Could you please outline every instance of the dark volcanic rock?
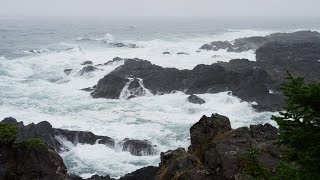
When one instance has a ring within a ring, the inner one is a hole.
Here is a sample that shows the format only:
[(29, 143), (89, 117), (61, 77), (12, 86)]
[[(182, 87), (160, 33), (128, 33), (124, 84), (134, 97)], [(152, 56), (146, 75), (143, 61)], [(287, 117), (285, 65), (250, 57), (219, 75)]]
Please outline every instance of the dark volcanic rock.
[(204, 45), (199, 48), (201, 49), (218, 51), (217, 50), (223, 49), (227, 49), (227, 51), (232, 52), (241, 52), (251, 50), (256, 50), (266, 44), (271, 42), (288, 43), (314, 42), (320, 42), (320, 33), (316, 32), (308, 31), (297, 31), (299, 32), (289, 33), (275, 33), (264, 37), (260, 36), (248, 37), (243, 38), (235, 39), (232, 43), (227, 41), (215, 41), (209, 44), (204, 44)]
[(230, 42), (226, 41), (216, 41), (214, 42), (213, 42), (209, 44), (205, 44), (199, 48), (201, 49), (208, 50), (212, 50), (217, 51), (221, 49), (227, 49), (233, 46), (232, 45)]
[(203, 146), (203, 144), (207, 143), (208, 139), (210, 140), (210, 137), (214, 137), (218, 135), (218, 134), (222, 134), (227, 132), (231, 130), (231, 127), (229, 119), (227, 117), (216, 114), (212, 114), (212, 116), (210, 117), (203, 116), (199, 121), (190, 128), (191, 146), (192, 150), (195, 150)]
[(79, 143), (90, 144), (98, 143), (100, 144), (104, 144), (110, 147), (114, 147), (114, 141), (112, 138), (105, 136), (97, 136), (90, 132), (80, 131), (70, 131), (61, 129), (57, 129), (53, 128), (51, 124), (45, 121), (43, 121), (37, 124), (32, 123), (26, 126), (24, 126), (22, 122), (18, 122), (13, 118), (6, 118), (1, 122), (4, 122), (18, 126), (18, 134), (15, 142), (18, 143), (22, 142), (28, 139), (34, 138), (38, 138), (42, 139), (45, 143), (54, 148), (58, 152), (62, 152), (60, 151), (66, 150), (61, 141), (61, 139), (67, 140), (71, 142), (75, 145)]
[(70, 74), (72, 71), (72, 69), (65, 69), (64, 72), (66, 75), (70, 75)]
[(131, 173), (127, 174), (119, 179), (120, 180), (154, 180), (158, 171), (159, 168), (157, 167), (149, 166), (137, 170)]
[[(0, 179), (17, 180), (41, 179), (46, 180), (56, 179), (59, 180), (67, 180), (68, 178), (67, 169), (58, 153), (52, 148), (43, 143), (30, 143), (30, 139), (26, 139), (22, 140), (19, 133), (16, 140), (13, 139), (14, 142), (7, 143), (3, 142), (0, 142)], [(1, 123), (9, 123), (21, 130), (22, 123), (17, 123), (15, 119), (11, 118), (7, 118)], [(43, 131), (45, 130), (47, 125), (44, 123), (39, 126), (45, 128)], [(42, 133), (41, 129), (38, 133)]]
[(92, 133), (93, 132), (77, 131), (71, 131), (60, 129), (55, 129), (55, 135), (64, 138), (69, 141), (76, 145), (79, 143), (84, 144), (90, 144), (92, 145), (96, 143), (103, 144), (104, 144), (110, 147), (114, 147), (114, 141), (112, 138), (105, 136), (98, 136)]
[(137, 45), (132, 43), (127, 43), (117, 42), (115, 43), (107, 43), (110, 45), (114, 47), (122, 47), (133, 48), (137, 48), (138, 46)]
[(80, 64), (82, 65), (92, 65), (94, 63), (91, 61), (84, 61), (84, 62)]
[(188, 99), (189, 102), (195, 104), (204, 104), (205, 102), (206, 101), (197, 96), (192, 94), (192, 95), (189, 96)]
[(252, 125), (250, 128), (244, 127), (233, 130), (231, 129), (229, 120), (227, 117), (216, 114), (210, 118), (203, 116), (199, 122), (192, 126), (190, 130), (192, 151), (187, 152), (182, 148), (175, 150), (171, 150), (161, 154), (161, 161), (159, 165), (159, 170), (155, 179), (161, 180), (172, 179), (181, 179), (196, 180), (201, 179), (205, 180), (214, 179), (255, 179), (251, 174), (247, 174), (247, 162), (245, 159), (252, 148), (255, 149), (257, 158), (260, 163), (272, 173), (274, 173), (281, 156), (278, 148), (275, 144), (278, 133), (277, 129), (268, 124), (264, 125)]
[(303, 76), (307, 81), (319, 81), (320, 77), (320, 61), (320, 42), (314, 42), (292, 43), (279, 43), (275, 42), (273, 43), (269, 43), (263, 46), (256, 51), (256, 57), (257, 63), (267, 70), (274, 80), (279, 84), (284, 80), (287, 75), (287, 71), (295, 75)]
[(89, 65), (90, 66), (87, 66), (83, 68), (79, 71), (79, 75), (81, 75), (81, 76), (88, 73), (99, 70), (99, 69), (93, 66)]
[[(220, 41), (211, 43), (215, 48), (226, 49), (234, 51), (241, 51), (253, 49), (257, 49), (256, 54), (257, 61), (255, 62), (244, 59), (236, 59), (229, 62), (220, 62), (210, 65), (197, 65), (193, 70), (180, 70), (173, 68), (164, 68), (139, 59), (126, 59), (124, 65), (117, 68), (98, 82), (98, 88), (91, 93), (94, 98), (102, 97), (114, 99), (118, 98), (127, 81), (127, 77), (138, 78), (143, 80), (144, 87), (154, 94), (159, 94), (170, 93), (174, 91), (182, 91), (191, 94), (216, 93), (230, 91), (233, 95), (238, 97), (245, 101), (254, 102), (252, 106), (259, 111), (278, 111), (283, 109), (284, 97), (280, 90), (281, 83), (286, 79), (288, 70), (292, 74), (302, 76), (308, 81), (316, 81), (320, 79), (320, 34), (316, 32), (306, 31), (292, 33), (280, 33), (274, 34), (264, 37), (253, 37), (238, 39), (231, 44), (225, 41)], [(139, 86), (135, 80), (130, 86)], [(131, 98), (141, 96), (138, 94), (132, 94)]]
[[(273, 83), (270, 76), (264, 71), (253, 66), (245, 67), (233, 70), (234, 69), (224, 67), (225, 65), (216, 64), (208, 65), (198, 65), (192, 70), (180, 70), (173, 68), (164, 68), (150, 63), (150, 62), (138, 59), (127, 59), (123, 65), (117, 68), (98, 82), (96, 90), (91, 95), (96, 98), (103, 97), (113, 99), (118, 98), (126, 83), (128, 76), (139, 78), (143, 80), (144, 87), (151, 91), (151, 93), (155, 94), (170, 93), (174, 91), (184, 91), (188, 94), (216, 93), (226, 91), (238, 92), (237, 96), (244, 99), (242, 100), (255, 101), (260, 104), (260, 100), (268, 99), (270, 95), (268, 85)], [(266, 102), (266, 107), (263, 109), (272, 109)], [(139, 86), (137, 82), (132, 85)], [(138, 96), (136, 93), (132, 95)], [(259, 110), (260, 106), (257, 107)]]
[(129, 76), (143, 79), (144, 86), (148, 89), (154, 94), (161, 93), (169, 93), (175, 90), (181, 90), (185, 89), (183, 80), (181, 82), (181, 78), (189, 76), (188, 75), (186, 70), (180, 71), (174, 68), (163, 68), (159, 66), (151, 64), (149, 61), (138, 59), (127, 59), (123, 65), (118, 67), (112, 72), (99, 81), (97, 85), (97, 89), (91, 95), (96, 98), (103, 97), (113, 99), (119, 98), (119, 96), (125, 85), (127, 81), (127, 77)]
[(70, 175), (69, 178), (71, 180), (116, 180), (112, 178), (109, 177), (111, 176), (105, 176), (93, 175), (92, 177), (85, 179), (82, 178), (78, 176), (74, 175)]
[(33, 147), (21, 147), (18, 145), (10, 147), (0, 145), (0, 165), (0, 179), (19, 179), (23, 180), (36, 179), (50, 180), (53, 179), (66, 180), (68, 179), (67, 170), (66, 166), (64, 164), (62, 159), (57, 152), (53, 149), (45, 145), (41, 145)]
[(156, 178), (154, 179), (163, 180), (171, 179), (188, 180), (209, 180), (213, 178), (206, 169), (206, 168), (202, 166), (198, 158), (192, 154), (187, 154), (183, 148), (179, 148), (175, 150), (170, 150), (164, 153), (161, 153), (161, 160), (159, 170)]
[(84, 91), (91, 92), (95, 90), (96, 90), (96, 84), (95, 86), (81, 89), (80, 90)]
[(156, 154), (156, 150), (153, 148), (156, 147), (152, 145), (151, 142), (150, 142), (146, 140), (142, 141), (143, 140), (137, 140), (125, 139), (123, 143), (123, 151), (127, 151), (131, 153), (132, 155), (139, 156), (145, 156), (154, 155)]
[(120, 77), (111, 73), (112, 74), (107, 75), (102, 79), (100, 79), (97, 85), (97, 89), (91, 93), (91, 96), (95, 98), (102, 98), (100, 97), (111, 99), (115, 99), (119, 98), (120, 94), (124, 87), (126, 83), (126, 79), (124, 77)]
[(189, 53), (183, 52), (178, 52), (177, 55), (189, 55)]

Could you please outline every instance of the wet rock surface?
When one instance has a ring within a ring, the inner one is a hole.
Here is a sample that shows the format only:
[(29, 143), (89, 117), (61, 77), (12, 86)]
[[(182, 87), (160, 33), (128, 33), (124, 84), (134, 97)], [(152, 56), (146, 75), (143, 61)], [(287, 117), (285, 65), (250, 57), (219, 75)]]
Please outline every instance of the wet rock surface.
[(205, 50), (210, 50), (217, 51), (223, 49), (225, 49), (230, 52), (242, 52), (252, 50), (256, 50), (266, 44), (271, 42), (286, 43), (291, 43), (312, 42), (320, 42), (320, 33), (311, 31), (297, 31), (299, 32), (287, 33), (277, 33), (271, 34), (267, 36), (260, 36), (248, 37), (236, 39), (235, 40), (231, 42), (227, 41), (215, 41), (208, 44), (205, 44), (200, 47), (200, 49)]
[(70, 74), (72, 71), (72, 69), (65, 69), (64, 72), (66, 75), (70, 75)]
[(192, 180), (205, 179), (233, 179), (246, 176), (247, 177), (252, 177), (245, 173), (245, 162), (244, 158), (253, 147), (256, 150), (259, 161), (267, 168), (272, 171), (277, 165), (280, 158), (280, 154), (277, 146), (274, 144), (276, 140), (278, 132), (276, 128), (268, 124), (264, 125), (254, 125), (249, 128), (245, 127), (232, 130), (230, 126), (230, 122), (228, 118), (221, 115), (215, 114), (210, 117), (203, 116), (200, 121), (193, 125), (190, 130), (191, 140), (191, 146), (189, 152), (187, 152), (182, 148), (175, 150), (171, 150), (161, 154), (161, 162), (159, 165), (159, 170), (155, 178), (160, 180), (169, 179), (188, 179)]
[(79, 75), (82, 76), (88, 73), (93, 72), (99, 70), (99, 69), (93, 66), (89, 65), (90, 66), (86, 66), (79, 71)]
[(189, 96), (188, 99), (189, 102), (195, 104), (204, 104), (205, 102), (206, 101), (202, 99), (198, 96), (192, 94), (192, 95)]
[(94, 63), (91, 61), (84, 61), (84, 62), (80, 64), (82, 65), (92, 65)]
[[(41, 179), (46, 180), (56, 179), (63, 180), (67, 180), (68, 178), (67, 169), (58, 153), (51, 147), (45, 144), (34, 139), (28, 138), (27, 132), (17, 134), (23, 125), (22, 123), (18, 123), (12, 118), (6, 118), (1, 125), (8, 124), (12, 127), (16, 127), (17, 131), (11, 131), (13, 138), (9, 141), (0, 141), (0, 179), (17, 180)], [(43, 123), (38, 127), (45, 128), (36, 132), (43, 136), (47, 126), (47, 123)], [(28, 127), (28, 130), (32, 129), (32, 127)]]
[[(148, 61), (139, 59), (125, 59), (125, 63), (106, 76), (98, 82), (96, 90), (92, 92), (92, 96), (96, 98), (101, 97), (114, 99), (119, 97), (119, 95), (125, 85), (126, 77), (128, 76), (143, 79), (144, 87), (154, 94), (161, 94), (170, 93), (174, 91), (182, 91), (188, 94), (219, 93), (219, 92), (230, 91), (233, 95), (238, 97), (245, 101), (256, 102), (251, 105), (258, 111), (277, 111), (282, 110), (284, 102), (284, 98), (280, 91), (281, 84), (287, 76), (287, 70), (292, 74), (305, 77), (307, 81), (315, 81), (320, 79), (320, 62), (320, 33), (308, 31), (302, 31), (293, 33), (278, 33), (263, 37), (252, 37), (238, 40), (233, 43), (239, 46), (245, 46), (246, 49), (256, 49), (256, 62), (250, 61), (246, 59), (235, 59), (228, 62), (220, 62), (210, 65), (205, 65), (201, 64), (190, 70), (180, 70), (173, 68), (165, 68), (152, 64)], [(215, 47), (226, 49), (231, 45), (225, 41), (214, 42)], [(109, 79), (117, 79), (115, 82)], [(243, 45), (244, 42), (249, 44)]]
[[(188, 94), (219, 93), (217, 92), (229, 91), (236, 92), (239, 97), (249, 101), (255, 101), (262, 104), (261, 100), (268, 99), (270, 96), (268, 86), (274, 84), (270, 76), (262, 69), (251, 67), (247, 67), (240, 71), (228, 69), (219, 64), (205, 65), (199, 65), (191, 70), (180, 70), (173, 68), (165, 68), (152, 64), (148, 61), (137, 59), (127, 59), (123, 65), (117, 68), (98, 82), (97, 89), (90, 94), (95, 98), (103, 97), (106, 98), (114, 99), (118, 98), (126, 83), (126, 77), (129, 75), (143, 80), (144, 87), (154, 94), (170, 93), (174, 91), (184, 91)], [(268, 106), (268, 103), (264, 109), (269, 109), (280, 102), (276, 100), (272, 105)], [(281, 105), (275, 106), (280, 107)]]
[(132, 155), (139, 156), (146, 156), (155, 155), (156, 153), (155, 146), (151, 144), (152, 143), (146, 140), (139, 140), (125, 139), (123, 142), (123, 151), (127, 151), (131, 153)]
[[(166, 179), (197, 180), (221, 179), (254, 178), (245, 170), (246, 166), (245, 156), (255, 148), (256, 155), (259, 161), (265, 167), (272, 172), (277, 165), (281, 156), (279, 149), (275, 144), (278, 134), (278, 130), (269, 124), (261, 125), (251, 125), (250, 128), (246, 127), (242, 127), (237, 129), (231, 129), (230, 122), (227, 117), (218, 114), (214, 114), (210, 117), (204, 116), (190, 128), (191, 143), (188, 152), (183, 148), (162, 152), (160, 156), (161, 161), (158, 167), (149, 166), (128, 174), (120, 178), (120, 180), (168, 180)], [(57, 179), (61, 179), (82, 180), (82, 178), (75, 175), (68, 175), (61, 158), (54, 149), (44, 144), (27, 151), (19, 149), (20, 147), (14, 147), (10, 145), (1, 145), (0, 150), (1, 154), (0, 159), (0, 164), (7, 164), (6, 166), (0, 166), (0, 177), (16, 177), (48, 179), (52, 178)], [(50, 134), (56, 131), (63, 134), (68, 140), (86, 143), (96, 143), (95, 139), (100, 139), (104, 143), (110, 140), (101, 136), (97, 137), (89, 132), (81, 132), (60, 130), (53, 129), (50, 124), (46, 122), (42, 122), (36, 125), (32, 124), (26, 128), (27, 132), (23, 132), (24, 125), (12, 118), (6, 118), (3, 122), (15, 125), (19, 128), (16, 143), (27, 137), (43, 137), (45, 143), (49, 142), (50, 136), (45, 135), (45, 133)], [(131, 153), (135, 155), (142, 155), (141, 152), (148, 152), (153, 153), (153, 147), (150, 142), (137, 140), (126, 139), (122, 142), (124, 150), (136, 149)], [(113, 180), (113, 178), (95, 175), (87, 180)], [(17, 160), (16, 165), (11, 167), (7, 163), (13, 159)], [(19, 175), (17, 173), (19, 168)]]
[(18, 127), (18, 134), (15, 142), (21, 142), (28, 139), (35, 138), (39, 138), (43, 140), (47, 144), (53, 148), (58, 152), (61, 152), (69, 149), (65, 149), (65, 148), (60, 140), (67, 140), (76, 145), (79, 143), (88, 144), (93, 144), (97, 143), (104, 144), (110, 147), (114, 147), (114, 141), (112, 138), (105, 136), (98, 136), (90, 132), (80, 131), (70, 131), (62, 129), (57, 129), (52, 127), (52, 126), (49, 122), (43, 121), (37, 124), (32, 123), (28, 125), (24, 126), (22, 122), (18, 122), (13, 118), (6, 118), (1, 122), (3, 122), (15, 125)]

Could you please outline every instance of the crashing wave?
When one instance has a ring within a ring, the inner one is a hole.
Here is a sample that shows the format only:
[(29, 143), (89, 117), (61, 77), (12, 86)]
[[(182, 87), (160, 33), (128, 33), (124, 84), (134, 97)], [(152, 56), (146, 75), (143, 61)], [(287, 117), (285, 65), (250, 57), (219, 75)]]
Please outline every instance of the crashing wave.
[(149, 90), (144, 87), (143, 80), (139, 78), (133, 78), (127, 77), (128, 81), (125, 85), (123, 89), (120, 94), (119, 99), (130, 99), (136, 97), (145, 96), (149, 96), (153, 94), (149, 91)]
[(30, 54), (39, 54), (49, 52), (49, 50), (47, 49), (31, 49), (33, 50), (28, 50), (24, 51), (25, 53)]

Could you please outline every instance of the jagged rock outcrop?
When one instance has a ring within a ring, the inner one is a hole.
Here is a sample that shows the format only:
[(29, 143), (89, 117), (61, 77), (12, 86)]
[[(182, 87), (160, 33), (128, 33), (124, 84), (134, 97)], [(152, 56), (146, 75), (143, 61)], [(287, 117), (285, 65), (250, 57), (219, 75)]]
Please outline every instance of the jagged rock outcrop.
[[(165, 68), (152, 64), (148, 61), (137, 59), (127, 59), (123, 65), (117, 68), (98, 82), (96, 90), (91, 93), (94, 98), (98, 98), (100, 97), (114, 99), (119, 98), (120, 94), (125, 86), (127, 81), (128, 76), (139, 78), (143, 80), (144, 87), (154, 94), (170, 93), (174, 91), (184, 91), (189, 94), (216, 93), (226, 91), (233, 91), (239, 97), (249, 101), (256, 101), (258, 104), (257, 110), (269, 110), (275, 107), (279, 107), (282, 105), (273, 106), (280, 101), (275, 100), (269, 107), (268, 104), (261, 101), (269, 98), (269, 97), (275, 95), (270, 95), (268, 85), (273, 84), (270, 76), (262, 69), (252, 67), (248, 67), (241, 71), (228, 69), (219, 64), (205, 65), (199, 65), (191, 70), (180, 70), (173, 68)], [(259, 109), (261, 104), (266, 104), (263, 108)]]
[(93, 72), (99, 70), (99, 69), (91, 65), (87, 66), (86, 66), (82, 68), (79, 72), (79, 75), (82, 76), (88, 73)]
[[(228, 62), (220, 62), (210, 65), (205, 65), (201, 64), (190, 70), (180, 70), (173, 68), (165, 68), (152, 64), (147, 61), (139, 59), (124, 59), (125, 63), (106, 76), (98, 82), (97, 87), (91, 94), (94, 98), (101, 97), (115, 99), (119, 97), (127, 81), (127, 77), (138, 78), (142, 79), (145, 88), (149, 90), (152, 94), (159, 94), (170, 93), (174, 91), (182, 91), (188, 94), (216, 93), (226, 91), (231, 91), (233, 95), (238, 97), (245, 101), (252, 102), (252, 106), (259, 111), (278, 111), (283, 109), (284, 101), (284, 97), (280, 91), (281, 84), (287, 76), (287, 71), (295, 75), (305, 77), (307, 81), (315, 81), (320, 79), (320, 61), (320, 33), (308, 31), (302, 31), (293, 33), (278, 33), (263, 37), (252, 37), (239, 39), (234, 41), (234, 45), (238, 45), (237, 50), (246, 49), (256, 49), (256, 62), (243, 59), (235, 59)], [(225, 41), (213, 42), (215, 47), (224, 49), (231, 48), (229, 43)], [(126, 99), (129, 99), (138, 96), (134, 94)]]
[[(102, 136), (96, 135), (91, 132), (83, 131), (71, 131), (63, 129), (53, 128), (49, 122), (43, 121), (37, 124), (32, 123), (28, 125), (24, 126), (23, 122), (18, 122), (13, 118), (5, 118), (2, 122), (10, 124), (17, 126), (18, 130), (17, 136), (15, 141), (19, 143), (31, 138), (39, 138), (48, 145), (56, 150), (57, 152), (68, 151), (70, 147), (65, 146), (63, 142), (67, 141), (71, 142), (75, 147), (78, 143), (85, 144), (103, 144), (111, 148), (115, 148), (115, 140), (107, 136)], [(122, 150), (130, 152), (133, 156), (145, 156), (154, 155), (157, 153), (156, 146), (149, 141), (144, 140), (129, 139), (127, 138), (119, 143), (123, 147)]]
[[(181, 179), (196, 180), (201, 179), (205, 180), (214, 179), (223, 179), (225, 180), (249, 178), (254, 179), (254, 174), (250, 174), (250, 171), (247, 170), (251, 164), (249, 164), (250, 158), (253, 158), (260, 163), (271, 172), (275, 169), (281, 156), (277, 146), (274, 144), (276, 140), (278, 132), (276, 128), (268, 124), (264, 125), (252, 125), (250, 128), (244, 127), (232, 130), (230, 126), (230, 122), (227, 117), (215, 114), (210, 117), (202, 117), (200, 121), (192, 126), (190, 130), (191, 140), (191, 146), (188, 153), (182, 148), (175, 150), (161, 153), (161, 162), (159, 165), (159, 170), (155, 178), (156, 180), (177, 179)], [(251, 153), (254, 153), (254, 157)]]
[(94, 63), (91, 61), (84, 61), (84, 62), (80, 64), (82, 65), (92, 65)]
[(191, 94), (193, 95), (191, 95), (187, 98), (190, 103), (197, 104), (204, 104), (205, 102), (205, 100), (201, 99), (199, 96), (195, 95)]
[(98, 64), (94, 66), (106, 66), (121, 62), (125, 60), (125, 59), (118, 57), (113, 58), (112, 60), (108, 61), (107, 62), (103, 64)]
[(157, 167), (149, 166), (137, 170), (131, 173), (129, 173), (119, 179), (120, 180), (154, 180), (154, 178), (156, 174), (157, 173), (159, 168)]
[(157, 152), (154, 147), (155, 147), (152, 143), (146, 140), (140, 140), (126, 139), (122, 142), (123, 144), (123, 151), (127, 151), (131, 153), (132, 155), (139, 156), (144, 156), (155, 155)]
[(91, 94), (92, 97), (96, 98), (100, 98), (117, 99), (119, 98), (121, 92), (125, 85), (127, 81), (125, 78), (121, 77), (111, 74), (110, 74), (99, 80), (97, 85), (95, 86), (97, 87)]
[[(13, 119), (9, 119), (5, 122), (1, 122), (0, 127), (1, 131), (0, 152), (0, 179), (17, 180), (41, 179), (46, 180), (50, 180), (54, 179), (61, 180), (67, 180), (68, 178), (67, 169), (58, 153), (51, 147), (36, 139), (26, 139), (22, 141), (21, 139), (15, 139), (20, 136), (18, 136), (17, 126), (22, 125), (17, 123), (15, 124), (9, 124), (8, 122), (13, 122)], [(4, 139), (4, 138), (10, 139), (8, 141)]]
[(256, 52), (256, 59), (257, 63), (267, 71), (275, 81), (279, 84), (285, 79), (287, 71), (295, 75), (302, 76), (308, 81), (319, 81), (320, 77), (320, 70), (319, 72), (320, 64), (320, 41), (318, 42), (313, 42), (291, 43), (276, 43), (278, 42), (269, 43), (260, 48)]
[(100, 144), (104, 144), (110, 147), (114, 147), (114, 141), (112, 138), (105, 136), (97, 136), (90, 132), (80, 131), (71, 131), (60, 129), (53, 128), (51, 124), (45, 121), (43, 121), (37, 124), (32, 123), (28, 125), (24, 126), (22, 122), (18, 122), (13, 118), (6, 118), (1, 122), (3, 122), (15, 125), (18, 127), (18, 132), (16, 142), (21, 142), (27, 139), (35, 138), (39, 138), (43, 140), (47, 144), (53, 148), (58, 152), (66, 150), (61, 141), (62, 140), (67, 140), (71, 142), (75, 145), (78, 143), (89, 144), (95, 144), (96, 142)]
[(200, 47), (200, 49), (217, 51), (221, 49), (225, 49), (230, 52), (241, 52), (251, 50), (256, 50), (266, 44), (271, 42), (288, 43), (314, 42), (320, 42), (320, 33), (319, 33), (315, 31), (297, 31), (299, 32), (287, 33), (277, 33), (271, 34), (265, 37), (261, 36), (248, 37), (236, 39), (231, 42), (227, 41), (215, 41), (208, 44), (205, 44)]
[(72, 71), (72, 69), (65, 69), (64, 72), (66, 75), (70, 75)]

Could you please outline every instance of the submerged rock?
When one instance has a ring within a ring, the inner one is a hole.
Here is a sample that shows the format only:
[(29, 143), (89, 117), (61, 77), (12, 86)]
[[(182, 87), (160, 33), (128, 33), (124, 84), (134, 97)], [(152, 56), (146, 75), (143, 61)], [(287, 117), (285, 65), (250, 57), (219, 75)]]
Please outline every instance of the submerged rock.
[(79, 75), (82, 76), (88, 73), (93, 72), (99, 70), (99, 69), (93, 66), (89, 65), (90, 66), (86, 66), (79, 71)]
[(134, 48), (138, 48), (138, 46), (137, 45), (132, 43), (127, 43), (117, 42), (115, 43), (107, 43), (110, 45), (114, 47), (121, 47)]
[(91, 61), (84, 61), (84, 62), (80, 64), (82, 65), (92, 65), (94, 63)]
[(66, 75), (70, 75), (70, 74), (72, 71), (72, 69), (65, 69), (64, 72)]
[(193, 151), (199, 148), (204, 145), (203, 144), (207, 143), (208, 139), (215, 137), (216, 135), (225, 133), (231, 130), (230, 120), (226, 117), (218, 114), (212, 114), (212, 116), (210, 117), (203, 116), (201, 119), (190, 128), (191, 148)]
[(189, 55), (189, 53), (183, 52), (178, 52), (177, 55)]
[(123, 151), (127, 151), (131, 153), (132, 155), (139, 156), (147, 156), (154, 155), (156, 154), (156, 150), (154, 148), (155, 146), (151, 144), (152, 143), (146, 140), (139, 140), (125, 139), (123, 143)]
[(206, 101), (197, 96), (192, 94), (192, 95), (189, 96), (188, 99), (189, 102), (195, 104), (204, 104), (205, 102)]

